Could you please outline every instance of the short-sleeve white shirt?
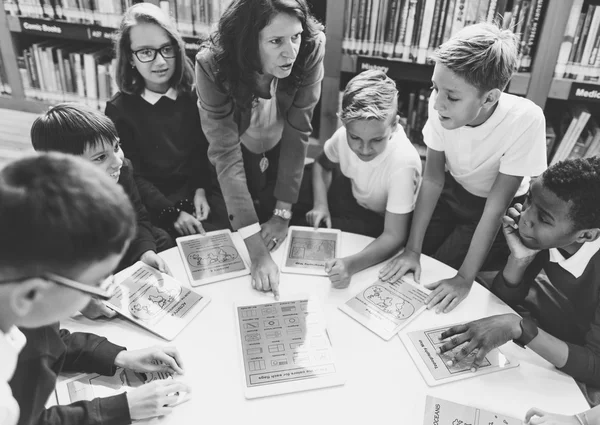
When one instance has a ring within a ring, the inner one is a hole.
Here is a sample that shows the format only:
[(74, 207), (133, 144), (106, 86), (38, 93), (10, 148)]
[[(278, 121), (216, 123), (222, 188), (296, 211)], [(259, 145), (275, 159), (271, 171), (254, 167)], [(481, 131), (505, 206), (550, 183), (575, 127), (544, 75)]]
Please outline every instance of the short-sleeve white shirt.
[(341, 173), (351, 180), (353, 194), (358, 204), (372, 211), (382, 214), (386, 211), (396, 214), (411, 213), (414, 209), (418, 190), (420, 186), (422, 165), (419, 155), (406, 136), (402, 128), (399, 125), (397, 130), (388, 141), (385, 150), (371, 161), (367, 162), (362, 161), (350, 148), (347, 141), (347, 135), (345, 127), (340, 127), (324, 145), (324, 153), (330, 161), (340, 164)]
[(12, 327), (7, 333), (0, 332), (0, 363), (3, 367), (0, 367), (0, 424), (5, 425), (13, 425), (17, 423), (19, 416), (19, 405), (13, 397), (11, 389), (8, 383), (11, 379), (14, 373), (16, 367), (18, 356), (26, 342), (26, 338), (16, 327)]
[(424, 142), (431, 149), (445, 152), (447, 169), (458, 183), (471, 193), (480, 197), (487, 197), (499, 172), (508, 175), (525, 177), (515, 196), (524, 195), (528, 191), (530, 177), (540, 175), (547, 167), (546, 156), (545, 119), (541, 108), (529, 100), (502, 92), (495, 111), (484, 123), (476, 127), (465, 126), (452, 130), (444, 129), (439, 121), (437, 112), (433, 109), (436, 93), (432, 92), (429, 102), (429, 118), (423, 129)]

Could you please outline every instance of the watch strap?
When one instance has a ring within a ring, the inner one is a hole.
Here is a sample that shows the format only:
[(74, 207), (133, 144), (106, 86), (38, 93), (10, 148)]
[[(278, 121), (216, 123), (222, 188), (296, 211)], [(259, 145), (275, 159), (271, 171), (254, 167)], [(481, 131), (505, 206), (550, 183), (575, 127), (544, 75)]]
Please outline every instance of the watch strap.
[(292, 216), (292, 211), (287, 209), (281, 209), (275, 208), (273, 211), (273, 215), (281, 218), (285, 220), (290, 220)]
[(514, 343), (523, 348), (531, 342), (538, 334), (538, 328), (536, 323), (532, 319), (528, 317), (521, 318), (520, 325), (522, 332), (519, 338), (513, 340)]

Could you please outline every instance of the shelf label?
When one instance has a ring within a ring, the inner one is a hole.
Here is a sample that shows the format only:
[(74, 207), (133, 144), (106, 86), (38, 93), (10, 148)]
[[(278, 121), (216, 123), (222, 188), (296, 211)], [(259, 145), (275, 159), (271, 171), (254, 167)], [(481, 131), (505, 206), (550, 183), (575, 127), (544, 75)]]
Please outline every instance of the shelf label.
[(386, 73), (391, 79), (426, 82), (430, 81), (433, 71), (433, 66), (397, 60), (390, 60), (360, 56), (358, 56), (356, 64), (356, 73), (360, 73), (367, 70), (380, 70)]
[(40, 35), (47, 35), (74, 40), (84, 40), (101, 42), (106, 43), (110, 43), (115, 35), (116, 29), (92, 25), (79, 24), (60, 21), (55, 21), (40, 19), (21, 17), (19, 19), (22, 32), (25, 33)]
[(600, 85), (594, 84), (576, 83), (572, 83), (571, 88), (568, 99), (571, 100), (581, 100), (591, 102), (600, 102)]

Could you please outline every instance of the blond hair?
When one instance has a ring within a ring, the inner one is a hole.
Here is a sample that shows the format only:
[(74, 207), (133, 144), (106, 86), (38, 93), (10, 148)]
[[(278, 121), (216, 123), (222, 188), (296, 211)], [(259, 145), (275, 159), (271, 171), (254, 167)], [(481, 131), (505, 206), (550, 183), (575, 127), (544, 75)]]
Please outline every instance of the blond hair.
[(516, 69), (518, 40), (516, 35), (511, 30), (503, 30), (493, 23), (484, 22), (468, 26), (458, 32), (436, 50), (433, 56), (435, 62), (445, 66), (452, 71), (483, 92), (493, 89), (504, 90)]
[(382, 71), (376, 70), (367, 70), (354, 77), (347, 85), (344, 92), (342, 100), (342, 109), (339, 117), (344, 124), (357, 120), (363, 119), (384, 121), (397, 114), (397, 98), (398, 92), (395, 82)]

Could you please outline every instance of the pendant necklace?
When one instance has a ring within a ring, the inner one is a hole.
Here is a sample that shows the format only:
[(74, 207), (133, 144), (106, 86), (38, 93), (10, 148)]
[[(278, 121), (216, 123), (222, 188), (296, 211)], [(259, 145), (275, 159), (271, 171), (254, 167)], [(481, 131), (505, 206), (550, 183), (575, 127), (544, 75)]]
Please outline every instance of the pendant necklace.
[(269, 161), (264, 152), (263, 151), (262, 157), (259, 163), (259, 167), (262, 173), (263, 173), (268, 169), (269, 165)]

